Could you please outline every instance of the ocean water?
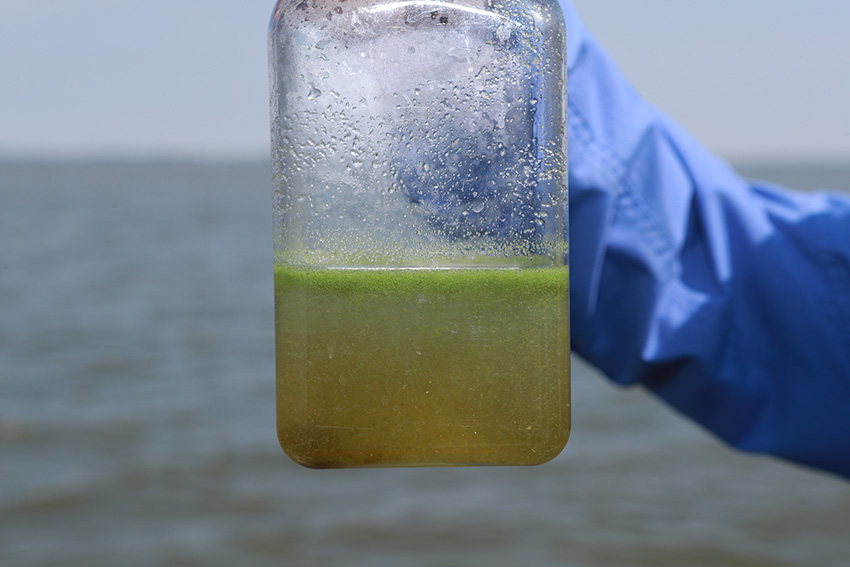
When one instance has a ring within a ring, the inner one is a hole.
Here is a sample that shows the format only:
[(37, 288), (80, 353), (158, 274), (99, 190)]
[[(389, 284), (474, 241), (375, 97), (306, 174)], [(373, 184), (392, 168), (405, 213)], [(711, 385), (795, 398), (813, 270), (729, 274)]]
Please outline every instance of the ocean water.
[[(573, 434), (565, 451), (550, 464), (529, 468), (417, 469), (310, 471), (291, 463), (275, 439), (270, 167), (267, 163), (45, 163), (0, 161), (0, 566), (408, 566), (757, 566), (845, 566), (850, 558), (850, 482), (767, 458), (733, 452), (639, 389), (617, 389), (580, 360), (573, 360)], [(743, 166), (745, 173), (800, 187), (850, 188), (850, 166)]]

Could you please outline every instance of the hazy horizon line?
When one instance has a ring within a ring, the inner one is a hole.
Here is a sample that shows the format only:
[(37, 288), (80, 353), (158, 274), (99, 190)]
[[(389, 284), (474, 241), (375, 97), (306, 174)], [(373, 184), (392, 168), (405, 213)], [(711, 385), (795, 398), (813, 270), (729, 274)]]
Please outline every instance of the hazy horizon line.
[[(0, 165), (6, 164), (81, 165), (155, 164), (246, 165), (270, 163), (272, 156), (263, 152), (238, 152), (218, 154), (183, 152), (127, 152), (65, 153), (21, 153), (0, 151)], [(773, 154), (727, 155), (717, 154), (719, 158), (733, 165), (766, 166), (787, 168), (816, 166), (833, 167), (850, 166), (850, 155), (834, 154), (777, 153)]]

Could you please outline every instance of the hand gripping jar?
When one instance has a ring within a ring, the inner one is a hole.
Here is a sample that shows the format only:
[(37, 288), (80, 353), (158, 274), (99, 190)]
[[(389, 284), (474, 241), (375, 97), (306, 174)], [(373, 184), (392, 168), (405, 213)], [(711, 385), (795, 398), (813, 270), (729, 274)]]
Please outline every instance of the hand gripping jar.
[(281, 446), (296, 463), (315, 468), (405, 466), (542, 464), (560, 454), (570, 430), (566, 86), (565, 26), (556, 0), (279, 0), (270, 23), (271, 115), (274, 200), (274, 247), (277, 429)]

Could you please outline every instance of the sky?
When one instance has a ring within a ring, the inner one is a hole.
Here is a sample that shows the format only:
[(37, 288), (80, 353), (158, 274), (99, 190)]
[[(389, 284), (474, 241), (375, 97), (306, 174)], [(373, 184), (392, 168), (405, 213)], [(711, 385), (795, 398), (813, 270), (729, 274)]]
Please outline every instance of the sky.
[[(268, 75), (266, 33), (273, 0), (0, 0), (0, 156), (68, 159), (109, 157), (265, 159), (269, 150)], [(641, 94), (680, 123), (711, 150), (729, 159), (850, 159), (850, 0), (573, 0), (576, 7), (593, 34), (600, 40)]]

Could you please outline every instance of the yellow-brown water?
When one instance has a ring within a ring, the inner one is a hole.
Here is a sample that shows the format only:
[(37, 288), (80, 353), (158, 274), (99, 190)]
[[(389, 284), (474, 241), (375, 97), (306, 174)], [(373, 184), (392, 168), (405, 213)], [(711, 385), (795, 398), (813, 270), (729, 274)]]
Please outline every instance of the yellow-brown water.
[(570, 429), (569, 384), (568, 276), (565, 268), (528, 269), (382, 270), (307, 270), (275, 266), (278, 434), (282, 447), (293, 460), (309, 467), (325, 467), (476, 464), (538, 464), (554, 458), (565, 445)]

